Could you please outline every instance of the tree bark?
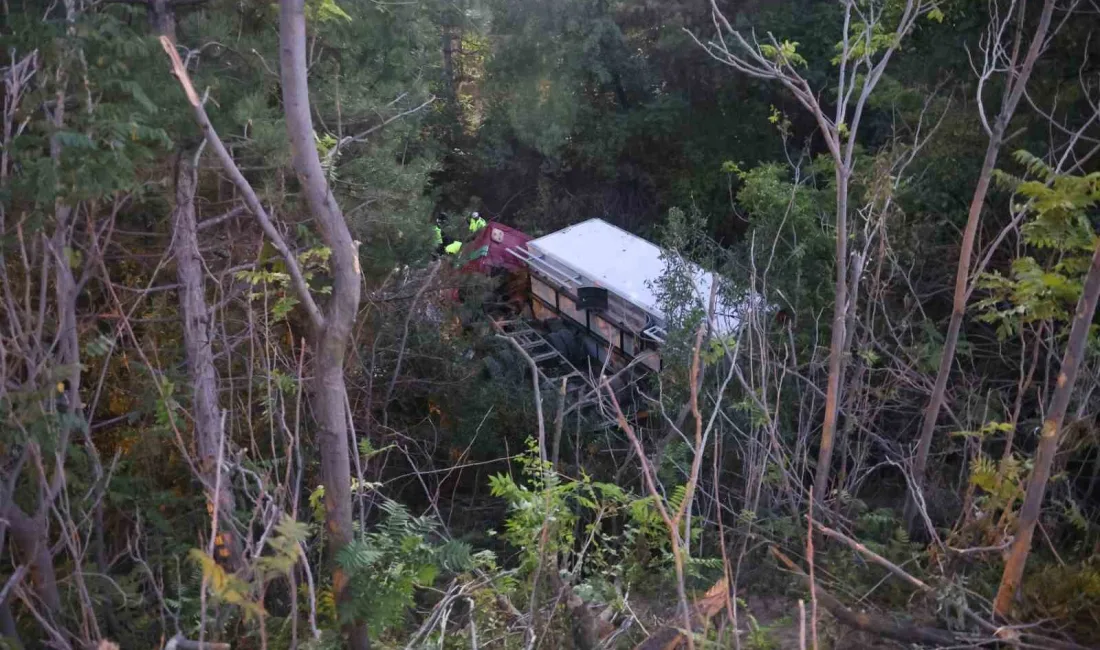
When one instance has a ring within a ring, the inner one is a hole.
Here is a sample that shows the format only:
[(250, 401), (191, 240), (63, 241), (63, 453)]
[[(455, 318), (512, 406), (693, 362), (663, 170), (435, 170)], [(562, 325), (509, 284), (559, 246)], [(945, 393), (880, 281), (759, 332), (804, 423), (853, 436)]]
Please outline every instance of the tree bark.
[(952, 633), (944, 630), (919, 626), (900, 621), (896, 621), (867, 612), (858, 612), (849, 608), (819, 585), (813, 584), (809, 575), (789, 558), (772, 545), (769, 549), (775, 558), (792, 571), (801, 576), (807, 581), (808, 587), (814, 588), (817, 597), (828, 611), (834, 615), (840, 622), (855, 629), (875, 634), (906, 643), (918, 643), (936, 646), (956, 646), (963, 640)]
[[(312, 214), (331, 253), (330, 261), (334, 282), (327, 315), (322, 311), (313, 298), (297, 260), (216, 132), (170, 37), (162, 35), (160, 40), (209, 145), (271, 243), (286, 263), (291, 288), (309, 317), (312, 330), (314, 415), (319, 427), (318, 440), (322, 479), (325, 490), (326, 530), (330, 555), (335, 556), (353, 537), (350, 459), (344, 405), (343, 360), (360, 299), (358, 252), (340, 210), (328, 188), (318, 156), (309, 112), (303, 0), (280, 0), (280, 56), (283, 99), (294, 166)], [(343, 626), (350, 649), (361, 650), (369, 649), (366, 625), (352, 621)], [(338, 605), (349, 602), (347, 575), (337, 567), (333, 569), (333, 586)]]
[(235, 502), (228, 476), (217, 477), (223, 470), (217, 463), (224, 436), (218, 398), (218, 379), (214, 363), (210, 315), (205, 293), (205, 274), (199, 246), (194, 202), (198, 170), (198, 154), (180, 153), (176, 175), (175, 206), (172, 215), (173, 233), (172, 246), (176, 261), (185, 353), (192, 396), (192, 413), (199, 474), (206, 495), (209, 513), (214, 511), (213, 504), (218, 503), (220, 540), (217, 544), (219, 555), (233, 571), (241, 567), (241, 540), (237, 537), (233, 517)]
[(836, 259), (835, 298), (830, 347), (829, 368), (824, 419), (814, 484), (814, 493), (821, 502), (827, 498), (832, 455), (838, 418), (838, 409), (840, 401), (840, 386), (845, 355), (846, 324), (848, 293), (847, 233), (848, 169), (837, 159), (836, 180), (837, 187), (836, 208)]
[(456, 100), (456, 84), (454, 68), (454, 43), (456, 39), (453, 16), (453, 9), (446, 4), (442, 12), (441, 45), (442, 63), (441, 82), (444, 98), (449, 108), (457, 113)]
[(61, 600), (51, 551), (48, 538), (48, 529), (44, 512), (48, 509), (43, 508), (43, 514), (33, 517), (27, 515), (14, 502), (10, 502), (3, 514), (7, 520), (11, 537), (20, 552), (21, 560), (29, 566), (31, 579), (37, 596), (42, 602), (49, 616), (59, 614), (61, 607)]
[(1059, 437), (1073, 391), (1088, 334), (1100, 295), (1100, 241), (1098, 241), (1077, 307), (1050, 407), (1042, 427), (1040, 440), (1033, 468), (1018, 521), (1016, 535), (1003, 574), (994, 605), (994, 613), (1000, 616), (1007, 614), (1020, 584), (1043, 500), (1058, 446)]
[[(81, 417), (80, 391), (81, 369), (79, 361), (79, 344), (76, 320), (76, 282), (65, 251), (73, 208), (58, 198), (54, 204), (54, 233), (46, 242), (50, 253), (40, 262), (44, 265), (42, 281), (46, 283), (50, 267), (54, 268), (54, 288), (57, 328), (57, 339), (54, 361), (64, 379), (58, 408), (71, 413), (71, 418)], [(49, 616), (60, 614), (61, 601), (50, 544), (48, 520), (52, 500), (56, 495), (44, 470), (39, 472), (39, 500), (32, 514), (27, 514), (14, 502), (12, 494), (6, 495), (7, 503), (1, 505), (14, 543), (29, 566), (33, 585)], [(59, 427), (57, 473), (62, 471), (63, 458), (72, 430), (72, 420), (61, 420)], [(57, 94), (57, 105), (50, 116), (53, 126), (60, 130), (64, 124), (64, 76), (57, 81), (61, 86)], [(60, 166), (61, 141), (55, 136), (50, 139), (50, 156), (55, 166)]]
[(240, 192), (241, 198), (260, 226), (265, 235), (284, 261), (290, 279), (289, 284), (308, 316), (313, 328), (323, 328), (324, 316), (314, 299), (297, 260), (261, 202), (257, 194), (243, 174), (214, 128), (195, 88), (170, 36), (160, 35), (162, 46), (169, 58), (175, 75), (179, 81), (205, 139), (235, 188)]
[(147, 16), (151, 27), (157, 35), (165, 35), (175, 41), (176, 35), (176, 26), (175, 9), (172, 2), (168, 0), (147, 0)]
[(4, 600), (0, 602), (0, 637), (14, 650), (22, 650), (24, 646), (19, 636), (15, 621), (10, 608), (10, 596), (6, 596)]
[[(357, 244), (352, 238), (341, 210), (330, 190), (319, 159), (311, 119), (306, 58), (306, 29), (303, 0), (280, 0), (280, 60), (283, 100), (293, 165), (310, 210), (331, 253), (330, 263), (333, 277), (333, 288), (330, 301), (321, 324), (315, 327), (312, 338), (314, 347), (314, 414), (319, 426), (318, 437), (322, 482), (325, 488), (326, 531), (332, 557), (353, 539), (353, 518), (348, 430), (345, 408), (344, 358), (360, 300), (360, 269)], [(370, 647), (366, 625), (360, 621), (349, 621), (342, 626), (349, 646), (357, 650)], [(336, 566), (333, 571), (333, 585), (338, 605), (346, 604), (351, 597), (346, 574)]]
[[(49, 254), (53, 263), (46, 259), (42, 263), (55, 269), (54, 281), (57, 328), (57, 342), (54, 362), (61, 371), (65, 380), (58, 408), (69, 413), (70, 418), (80, 418), (80, 382), (79, 345), (76, 321), (76, 282), (67, 258), (64, 253), (72, 210), (71, 206), (57, 200), (54, 207), (54, 235), (48, 240)], [(7, 504), (0, 504), (0, 516), (6, 519), (14, 543), (28, 567), (36, 594), (43, 604), (46, 616), (51, 617), (60, 614), (61, 600), (50, 542), (48, 519), (52, 500), (56, 495), (46, 474), (39, 472), (38, 502), (32, 514), (27, 514), (14, 502), (12, 494), (6, 495)], [(66, 450), (73, 427), (72, 420), (62, 420), (59, 426), (58, 450)], [(55, 137), (51, 142), (51, 158), (59, 165), (61, 148)], [(63, 124), (63, 109), (59, 107), (53, 116), (55, 126)], [(62, 471), (62, 459), (58, 458), (57, 472)]]
[[(963, 235), (956, 276), (953, 308), (945, 338), (941, 359), (932, 393), (924, 414), (913, 467), (914, 489), (923, 489), (928, 457), (936, 423), (944, 401), (947, 382), (954, 362), (959, 334), (966, 307), (966, 293), (969, 276), (969, 270), (980, 216), (990, 184), (992, 175), (1002, 142), (1003, 127), (998, 120), (988, 146), (970, 206), (967, 223)], [(915, 519), (917, 501), (911, 494), (907, 507), (906, 519), (910, 522), (910, 530)]]
[[(1017, 69), (1014, 54), (1001, 109), (991, 128), (990, 140), (968, 212), (968, 219), (964, 232), (956, 274), (952, 313), (933, 390), (923, 417), (917, 450), (913, 465), (913, 490), (919, 491), (923, 489), (928, 457), (935, 428), (945, 397), (947, 381), (954, 363), (958, 339), (966, 307), (971, 261), (979, 221), (989, 189), (991, 179), (1007, 128), (1026, 87), (1031, 73), (1045, 43), (1054, 7), (1054, 0), (1045, 0), (1040, 17), (1024, 60)], [(916, 519), (916, 493), (910, 495), (907, 507), (906, 517), (911, 530)], [(1019, 20), (1023, 20), (1023, 5), (1021, 5)]]

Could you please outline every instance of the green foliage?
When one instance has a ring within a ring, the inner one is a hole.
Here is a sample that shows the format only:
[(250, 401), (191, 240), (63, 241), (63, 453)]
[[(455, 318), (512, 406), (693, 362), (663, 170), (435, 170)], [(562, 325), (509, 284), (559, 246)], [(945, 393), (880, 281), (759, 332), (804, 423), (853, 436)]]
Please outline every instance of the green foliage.
[(748, 629), (745, 641), (747, 647), (753, 650), (778, 650), (780, 646), (774, 638), (771, 627), (779, 625), (761, 625), (751, 613), (747, 613), (748, 623)]
[(665, 327), (668, 333), (662, 352), (662, 363), (668, 367), (686, 369), (690, 364), (696, 332), (706, 315), (709, 296), (700, 296), (697, 290), (697, 271), (690, 258), (698, 255), (706, 244), (703, 235), (703, 216), (697, 211), (686, 212), (678, 208), (671, 208), (669, 212), (663, 235), (664, 248), (660, 257), (665, 265), (664, 271), (652, 288), (666, 316)]
[[(477, 68), (463, 66), (463, 74), (477, 74), (479, 91), (467, 117), (480, 127), (447, 158), (445, 201), (449, 209), (459, 209), (471, 193), (534, 235), (594, 216), (603, 216), (642, 234), (652, 234), (669, 208), (694, 204), (705, 217), (705, 234), (732, 234), (737, 227), (727, 218), (730, 208), (729, 179), (717, 170), (732, 152), (753, 165), (760, 157), (781, 156), (780, 142), (749, 122), (765, 120), (773, 92), (758, 84), (729, 84), (699, 67), (693, 59), (696, 46), (682, 30), (712, 29), (710, 21), (693, 4), (676, 1), (658, 10), (639, 0), (576, 0), (534, 4), (517, 0), (492, 0), (484, 10), (469, 9), (467, 19), (477, 37), (491, 41)], [(802, 48), (792, 51), (798, 36), (776, 49), (801, 58)], [(732, 114), (745, 116), (745, 121), (727, 119)], [(491, 27), (478, 21), (491, 16)]]
[[(913, 575), (920, 577), (925, 569), (926, 555), (924, 545), (910, 538), (899, 512), (887, 507), (873, 508), (861, 500), (847, 494), (841, 494), (841, 498), (850, 510), (853, 522), (850, 535), (872, 551), (901, 566)], [(883, 579), (890, 574), (882, 567), (867, 561), (863, 556), (854, 553), (845, 545), (833, 546), (827, 545), (819, 561), (819, 566), (828, 566), (830, 574), (840, 577), (846, 588), (858, 592), (874, 590), (879, 601), (901, 607), (911, 600), (912, 594), (909, 588), (895, 580)], [(804, 520), (801, 527), (800, 535), (805, 535)]]
[[(290, 275), (286, 270), (285, 262), (275, 257), (273, 247), (266, 242), (262, 249), (258, 268), (242, 270), (236, 273), (236, 278), (258, 289), (249, 294), (252, 299), (271, 303), (270, 311), (272, 318), (278, 321), (287, 319), (294, 307), (300, 303), (290, 286)], [(304, 278), (316, 293), (324, 295), (331, 293), (332, 288), (324, 274), (329, 271), (328, 262), (332, 251), (324, 246), (315, 246), (298, 254), (297, 258)]]
[(259, 579), (267, 579), (277, 576), (286, 576), (303, 555), (302, 546), (308, 539), (310, 535), (310, 526), (305, 523), (296, 521), (285, 515), (282, 520), (275, 528), (275, 534), (268, 540), (268, 547), (271, 552), (256, 559), (254, 563)]
[(768, 288), (772, 291), (764, 298), (769, 302), (798, 310), (816, 310), (831, 302), (832, 253), (833, 239), (827, 219), (832, 210), (830, 194), (807, 184), (790, 182), (787, 168), (776, 164), (766, 164), (742, 173), (742, 186), (737, 195), (738, 203), (745, 209), (752, 234), (750, 239), (737, 247), (738, 267), (747, 270), (755, 267), (758, 273), (768, 272)]
[(1010, 275), (1006, 276), (998, 272), (985, 273), (977, 285), (988, 292), (988, 296), (975, 304), (982, 321), (996, 324), (998, 335), (1003, 339), (1015, 334), (1022, 326), (1035, 323), (1062, 323), (1069, 320), (1083, 287), (1083, 278), (1088, 269), (1096, 237), (1088, 213), (1100, 200), (1100, 171), (1078, 176), (1056, 173), (1041, 160), (1025, 151), (1018, 151), (1015, 159), (1037, 180), (1023, 181), (1002, 174), (999, 181), (1014, 188), (1018, 196), (1027, 201), (1015, 209), (1028, 212), (1032, 217), (1021, 228), (1024, 241), (1036, 254), (1019, 257), (1012, 262)]
[(962, 437), (975, 438), (982, 442), (995, 434), (1011, 432), (1014, 428), (1012, 424), (1003, 422), (991, 421), (986, 423), (979, 429), (975, 431), (960, 431), (952, 432), (952, 435)]
[(431, 586), (441, 571), (460, 573), (492, 562), (492, 554), (486, 551), (475, 553), (469, 544), (455, 539), (441, 543), (432, 540), (437, 536), (439, 524), (433, 518), (412, 516), (405, 507), (386, 498), (380, 505), (384, 515), (373, 531), (359, 537), (340, 551), (335, 561), (347, 572), (352, 594), (351, 602), (340, 613), (342, 620), (351, 617), (369, 621), (372, 635), (381, 635), (387, 630), (402, 623), (410, 607), (417, 588)]
[(308, 23), (316, 22), (321, 23), (332, 21), (343, 21), (352, 22), (352, 17), (339, 7), (334, 0), (311, 0), (305, 4), (305, 13)]
[(363, 461), (368, 461), (376, 456), (396, 447), (394, 444), (387, 445), (379, 449), (374, 448), (372, 444), (368, 438), (364, 437), (359, 440), (358, 447), (359, 452)]
[(550, 527), (554, 533), (547, 538), (546, 554), (570, 550), (576, 542), (575, 532), (581, 509), (594, 513), (603, 509), (600, 492), (606, 487), (613, 498), (624, 494), (619, 487), (608, 484), (593, 484), (586, 477), (579, 481), (565, 480), (554, 472), (550, 463), (539, 460), (536, 441), (528, 438), (528, 451), (516, 459), (527, 484), (517, 483), (509, 474), (497, 474), (490, 477), (489, 482), (492, 496), (502, 498), (508, 503), (511, 514), (505, 522), (503, 538), (521, 551), (525, 569), (533, 569), (539, 558), (543, 528)]
[(1027, 478), (1030, 473), (1031, 462), (1022, 460), (1014, 454), (997, 462), (980, 453), (971, 458), (969, 482), (983, 491), (975, 501), (990, 511), (1013, 510), (1017, 502), (1022, 500)]
[(1084, 561), (1069, 564), (1053, 561), (1047, 561), (1026, 575), (1021, 589), (1022, 597), (1017, 608), (1017, 614), (1027, 620), (1057, 620), (1068, 626), (1067, 630), (1078, 642), (1094, 643), (1100, 640), (1100, 558), (1093, 555)]
[[(671, 569), (672, 561), (667, 529), (651, 497), (638, 498), (614, 484), (597, 482), (585, 475), (575, 480), (561, 477), (540, 461), (534, 441), (529, 440), (528, 452), (516, 459), (521, 468), (525, 483), (519, 483), (510, 475), (500, 474), (490, 477), (491, 494), (507, 501), (510, 510), (502, 537), (519, 550), (522, 569), (533, 570), (541, 557), (560, 557), (560, 567), (572, 575), (621, 576), (629, 583), (652, 578), (654, 569), (663, 572)], [(694, 574), (713, 567), (713, 560), (701, 560), (688, 567)], [(684, 493), (684, 486), (673, 490), (668, 507), (675, 509)], [(618, 534), (609, 533), (608, 526), (613, 520), (622, 524)], [(593, 583), (587, 583), (589, 589), (596, 588)]]
[(785, 40), (776, 45), (766, 44), (760, 44), (760, 53), (766, 58), (772, 61), (778, 66), (801, 67), (807, 66), (807, 60), (797, 52), (798, 42), (793, 42)]
[(854, 23), (848, 36), (847, 53), (845, 53), (845, 42), (838, 42), (835, 46), (837, 54), (832, 60), (833, 65), (837, 65), (843, 61), (847, 62), (872, 58), (873, 56), (898, 44), (898, 36), (894, 28), (886, 26), (880, 21), (874, 22), (870, 29), (865, 22), (860, 21)]
[(310, 525), (295, 521), (285, 515), (267, 540), (266, 553), (253, 559), (249, 570), (230, 573), (212, 557), (201, 549), (190, 549), (189, 558), (200, 568), (202, 581), (216, 604), (225, 604), (239, 609), (246, 620), (268, 616), (259, 595), (263, 593), (265, 584), (277, 578), (284, 578), (289, 575), (295, 565), (305, 557), (302, 545), (307, 542), (310, 532)]
[(237, 576), (228, 573), (208, 554), (198, 549), (192, 549), (190, 557), (201, 569), (203, 581), (216, 601), (239, 607), (248, 616), (256, 618), (265, 614), (262, 605), (254, 600), (249, 583)]
[[(539, 234), (596, 215), (667, 244), (670, 272), (657, 288), (673, 316), (661, 388), (669, 406), (683, 404), (684, 367), (706, 296), (693, 295), (688, 260), (728, 275), (723, 298), (756, 291), (791, 315), (779, 330), (791, 354), (772, 357), (784, 374), (781, 393), (731, 391), (718, 414), (723, 479), (759, 475), (760, 499), (739, 514), (737, 524), (760, 538), (801, 545), (806, 521), (775, 506), (789, 466), (770, 449), (761, 467), (738, 467), (756, 429), (776, 424), (776, 450), (802, 449), (804, 382), (818, 379), (834, 278), (832, 169), (807, 157), (821, 148), (816, 128), (779, 85), (735, 77), (705, 60), (683, 29), (705, 36), (713, 27), (709, 8), (698, 3), (604, 0), (373, 3), (308, 0), (311, 102), (324, 171), (357, 239), (370, 307), (361, 313), (347, 367), (349, 399), (377, 446), (360, 437), (358, 459), (390, 480), (407, 455), (442, 467), (497, 458), (534, 425), (530, 400), (515, 397), (521, 371), (513, 367), (482, 382), (478, 360), (494, 350), (480, 315), (478, 298), (452, 311), (428, 291), (411, 323), (401, 376), (391, 404), (372, 399), (391, 376), (408, 306), (406, 285), (433, 249), (433, 217), (471, 208)], [(188, 634), (198, 628), (202, 581), (208, 583), (207, 639), (256, 646), (259, 617), (264, 617), (272, 649), (288, 646), (292, 599), (303, 617), (306, 585), (292, 595), (285, 578), (298, 562), (312, 563), (322, 628), (352, 614), (366, 617), (391, 641), (424, 586), (492, 560), (469, 542), (442, 542), (438, 524), (389, 502), (336, 561), (352, 576), (353, 603), (338, 614), (323, 554), (324, 489), (314, 489), (293, 505), (284, 477), (316, 486), (315, 428), (298, 368), (303, 328), (284, 263), (253, 227), (200, 230), (215, 365), (240, 530), (265, 549), (237, 576), (196, 547), (209, 526), (202, 489), (182, 455), (194, 453), (192, 406), (169, 255), (176, 160), (202, 139), (139, 2), (29, 4), (6, 6), (3, 33), (12, 62), (34, 51), (38, 64), (22, 104), (14, 109), (0, 196), (3, 291), (4, 313), (0, 425), (4, 468), (29, 457), (12, 497), (29, 508), (37, 495), (34, 460), (64, 459), (55, 518), (72, 517), (77, 545), (53, 545), (64, 602), (57, 626), (117, 632), (122, 648), (161, 644), (173, 620)], [(949, 266), (986, 139), (972, 112), (952, 108), (904, 173), (894, 165), (920, 115), (935, 116), (971, 77), (963, 50), (944, 43), (975, 42), (987, 22), (982, 4), (930, 5), (919, 39), (882, 81), (861, 122), (853, 191), (853, 252), (873, 236), (859, 297), (848, 409), (886, 439), (917, 407), (905, 387), (940, 363)], [(545, 529), (548, 552), (584, 598), (622, 607), (624, 594), (671, 585), (669, 539), (655, 502), (602, 480), (605, 463), (583, 459), (574, 479), (556, 475), (529, 448), (516, 475), (492, 477), (492, 494), (507, 503), (507, 515), (486, 523), (485, 508), (454, 507), (470, 490), (469, 474), (455, 473), (450, 525), (476, 539), (499, 522), (521, 568), (530, 569)], [(279, 82), (276, 6), (263, 0), (177, 4), (178, 42), (216, 128), (284, 232), (321, 304), (330, 290), (330, 251), (321, 245), (290, 164)], [(997, 174), (1026, 215), (1024, 255), (984, 279), (981, 315), (1006, 337), (1026, 326), (1064, 324), (1077, 297), (1094, 238), (1097, 174), (1056, 175), (1037, 156), (1016, 155), (1023, 179)], [(1066, 619), (1086, 636), (1097, 628), (1093, 511), (1065, 480), (1043, 525), (1063, 557), (1029, 565), (1020, 617)], [(787, 36), (760, 49), (773, 63), (796, 69), (829, 103), (841, 2), (745, 7), (735, 25)], [(973, 503), (999, 541), (1018, 506), (1030, 466), (1016, 455), (999, 464), (985, 449), (970, 456)], [(861, 541), (920, 575), (924, 556), (892, 512), (837, 490)], [(1016, 383), (1013, 349), (989, 354), (983, 328), (965, 323), (959, 391)], [(851, 591), (903, 607), (911, 596), (846, 550), (820, 559)], [(1059, 84), (1077, 82), (1078, 62), (1051, 40), (1030, 96), (1057, 97), (1070, 118), (1092, 110)], [(79, 367), (59, 364), (54, 273), (65, 268), (77, 276)], [(849, 28), (849, 61), (880, 58), (893, 41), (898, 3), (890, 1), (874, 29), (859, 21)], [(196, 206), (200, 221), (231, 210), (237, 199), (208, 150), (200, 162)], [(672, 509), (681, 503), (691, 446), (673, 439), (657, 469)], [(470, 593), (480, 639), (515, 639), (489, 588)], [(710, 340), (702, 350), (709, 380), (730, 348), (748, 362), (768, 343)], [(1027, 109), (1012, 120), (1023, 146), (1045, 145), (1049, 132)], [(262, 532), (246, 524), (272, 507), (301, 510), (310, 524), (285, 520)], [(80, 369), (87, 414), (76, 414), (58, 400), (72, 371)], [(972, 449), (1009, 431), (995, 419), (955, 436)], [(722, 567), (715, 557), (688, 557), (688, 579), (712, 578)], [(708, 553), (715, 542), (706, 521), (691, 521), (692, 552)], [(1005, 194), (994, 191), (982, 232), (1006, 223)], [(24, 605), (12, 601), (16, 623), (32, 643), (43, 636)], [(772, 647), (771, 631), (750, 617), (746, 646)], [(966, 603), (968, 587), (962, 577), (939, 590), (942, 602)], [(75, 209), (66, 234), (55, 229), (58, 201)], [(81, 581), (92, 598), (94, 621), (75, 607)], [(1064, 23), (1075, 51), (1091, 27)], [(494, 585), (520, 595), (520, 579), (506, 571)], [(337, 631), (326, 628), (315, 647), (340, 647)], [(98, 533), (103, 533), (107, 568), (94, 567)], [(883, 210), (888, 196), (892, 209), (864, 231), (863, 215)], [(1023, 422), (1046, 404), (1025, 394)], [(353, 495), (378, 490), (380, 483), (352, 481)], [(435, 94), (440, 100), (373, 130)], [(386, 409), (383, 428), (360, 406)], [(443, 75), (440, 36), (455, 68)], [(740, 485), (720, 478), (718, 488), (735, 498)], [(920, 296), (920, 311), (903, 306), (902, 296)], [(464, 286), (473, 294), (491, 283), (483, 277)], [(97, 476), (89, 441), (107, 467)], [(41, 254), (59, 233), (72, 240)], [(1066, 475), (1082, 460), (1070, 449)], [(938, 100), (927, 94), (948, 78)]]

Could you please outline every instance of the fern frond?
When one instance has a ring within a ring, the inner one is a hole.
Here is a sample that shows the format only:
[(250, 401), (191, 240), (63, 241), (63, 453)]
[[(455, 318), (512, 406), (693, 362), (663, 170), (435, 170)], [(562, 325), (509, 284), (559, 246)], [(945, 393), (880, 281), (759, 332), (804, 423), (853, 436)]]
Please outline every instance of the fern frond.
[(383, 554), (380, 549), (372, 547), (367, 541), (361, 539), (353, 541), (340, 550), (336, 557), (337, 563), (348, 572), (354, 574), (369, 569), (382, 558)]
[(1013, 158), (1020, 164), (1024, 166), (1029, 174), (1045, 181), (1055, 176), (1055, 171), (1040, 158), (1025, 150), (1018, 150), (1013, 154)]
[(474, 563), (472, 546), (466, 542), (458, 540), (451, 540), (436, 548), (435, 552), (436, 558), (440, 565), (447, 570), (453, 572), (467, 571), (473, 568)]

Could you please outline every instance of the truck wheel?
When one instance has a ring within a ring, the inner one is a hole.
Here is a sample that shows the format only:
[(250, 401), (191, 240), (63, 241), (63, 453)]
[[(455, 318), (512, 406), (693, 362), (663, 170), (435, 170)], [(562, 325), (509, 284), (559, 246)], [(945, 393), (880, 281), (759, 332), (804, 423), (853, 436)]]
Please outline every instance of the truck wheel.
[(550, 334), (546, 337), (548, 342), (571, 363), (575, 363), (579, 346), (576, 336), (568, 328), (563, 328)]

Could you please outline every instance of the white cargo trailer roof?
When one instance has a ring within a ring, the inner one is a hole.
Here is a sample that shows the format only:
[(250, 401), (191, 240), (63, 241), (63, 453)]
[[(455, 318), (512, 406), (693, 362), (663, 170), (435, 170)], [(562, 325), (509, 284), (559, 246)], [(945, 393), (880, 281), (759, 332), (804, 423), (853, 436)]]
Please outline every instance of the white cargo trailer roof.
[[(663, 250), (652, 243), (599, 219), (594, 218), (528, 242), (528, 250), (533, 256), (549, 258), (557, 266), (582, 276), (576, 284), (600, 286), (643, 309), (663, 322), (666, 318), (654, 289), (666, 269), (666, 262), (662, 257)], [(719, 298), (714, 321), (715, 329), (722, 334), (732, 333), (737, 325), (733, 311)], [(705, 305), (710, 295), (714, 275), (692, 264), (695, 277), (696, 297)]]

